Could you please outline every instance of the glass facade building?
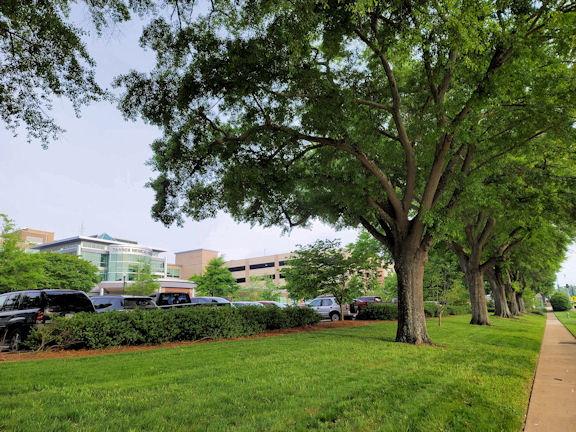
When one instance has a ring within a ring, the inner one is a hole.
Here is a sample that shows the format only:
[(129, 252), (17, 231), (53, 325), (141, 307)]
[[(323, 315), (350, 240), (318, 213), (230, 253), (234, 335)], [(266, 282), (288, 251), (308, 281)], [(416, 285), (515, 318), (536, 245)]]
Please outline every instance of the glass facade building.
[(131, 281), (135, 279), (140, 268), (144, 265), (149, 265), (153, 275), (159, 278), (165, 278), (167, 274), (166, 258), (158, 256), (165, 250), (140, 245), (132, 241), (115, 239), (106, 234), (85, 237), (81, 236), (55, 241), (31, 247), (41, 252), (66, 253), (76, 255), (88, 261), (98, 268), (103, 281)]

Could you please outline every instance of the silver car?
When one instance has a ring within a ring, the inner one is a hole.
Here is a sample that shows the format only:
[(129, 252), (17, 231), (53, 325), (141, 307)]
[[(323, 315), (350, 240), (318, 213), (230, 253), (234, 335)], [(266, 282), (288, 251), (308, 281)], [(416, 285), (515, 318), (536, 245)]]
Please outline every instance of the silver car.
[[(315, 299), (308, 303), (308, 307), (312, 308), (322, 315), (324, 318), (328, 318), (332, 321), (336, 321), (340, 320), (341, 316), (341, 309), (335, 298), (331, 296), (323, 296)], [(347, 304), (345, 304), (343, 308), (344, 314), (344, 318), (352, 318), (356, 317), (357, 313), (354, 307)]]

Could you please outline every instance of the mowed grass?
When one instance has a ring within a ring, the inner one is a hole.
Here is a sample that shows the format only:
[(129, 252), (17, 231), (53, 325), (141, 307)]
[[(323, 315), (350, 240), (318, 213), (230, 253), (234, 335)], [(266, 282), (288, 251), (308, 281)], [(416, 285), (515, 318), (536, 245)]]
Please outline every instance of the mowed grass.
[(394, 343), (396, 323), (384, 323), (250, 340), (226, 341), (165, 349), (79, 358), (17, 362), (0, 364), (0, 431), (192, 431), (196, 430), (291, 431), (321, 430), (370, 431), (521, 431), (544, 327), (545, 317), (529, 315), (517, 320), (492, 319), (493, 327), (468, 326), (469, 316), (445, 318), (440, 329), (435, 320), (428, 320), (429, 331), (437, 346), (412, 346)]
[(559, 312), (555, 312), (556, 317), (560, 320), (565, 327), (576, 337), (576, 313), (573, 309), (569, 311)]

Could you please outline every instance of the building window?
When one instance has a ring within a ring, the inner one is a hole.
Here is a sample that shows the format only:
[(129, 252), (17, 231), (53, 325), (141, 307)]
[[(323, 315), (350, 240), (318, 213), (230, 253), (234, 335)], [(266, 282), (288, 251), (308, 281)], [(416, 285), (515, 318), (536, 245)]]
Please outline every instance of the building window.
[(242, 283), (246, 282), (246, 278), (237, 278), (236, 281), (236, 283)]
[(99, 253), (82, 251), (81, 258), (89, 262), (93, 265), (100, 268), (106, 268), (107, 266), (107, 256), (108, 255)]
[(176, 278), (180, 278), (180, 269), (176, 269), (168, 268), (167, 271), (167, 276), (169, 277)]
[(228, 268), (230, 272), (234, 272), (243, 271), (245, 270), (245, 266), (240, 266), (236, 267), (230, 267)]
[(274, 262), (270, 262), (266, 263), (256, 264), (250, 265), (250, 269), (252, 270), (257, 269), (274, 267)]
[(279, 261), (279, 266), (285, 266), (286, 265), (285, 261)]
[(105, 250), (106, 248), (106, 246), (102, 244), (93, 242), (85, 241), (84, 241), (82, 245), (86, 248), (97, 249)]

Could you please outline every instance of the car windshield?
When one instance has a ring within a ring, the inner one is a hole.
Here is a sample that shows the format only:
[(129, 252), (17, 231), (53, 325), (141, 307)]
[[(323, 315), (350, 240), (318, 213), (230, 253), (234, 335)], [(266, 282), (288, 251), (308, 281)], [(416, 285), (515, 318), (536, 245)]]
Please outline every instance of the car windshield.
[(78, 292), (63, 292), (61, 293), (53, 291), (47, 293), (47, 303), (52, 312), (61, 312), (65, 313), (70, 312), (74, 312), (93, 311), (94, 309), (91, 301), (84, 293)]

